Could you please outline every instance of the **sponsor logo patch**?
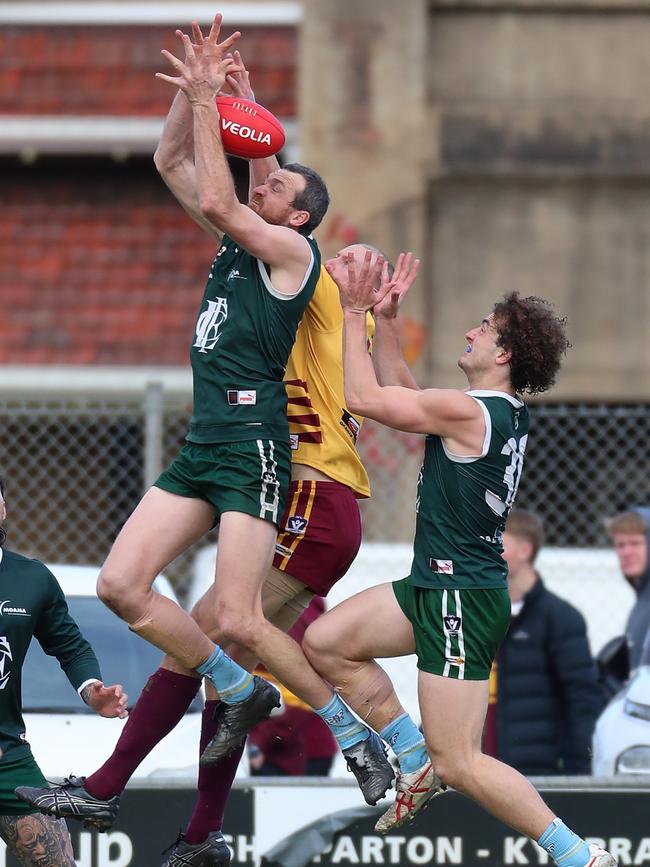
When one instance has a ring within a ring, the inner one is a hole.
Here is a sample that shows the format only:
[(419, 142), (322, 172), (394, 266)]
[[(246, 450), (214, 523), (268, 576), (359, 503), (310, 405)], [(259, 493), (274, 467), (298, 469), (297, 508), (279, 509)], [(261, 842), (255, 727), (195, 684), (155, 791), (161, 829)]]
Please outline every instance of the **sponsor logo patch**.
[(456, 615), (450, 615), (448, 616), (444, 616), (443, 620), (446, 631), (450, 633), (459, 633), (461, 626), (461, 618)]
[(300, 535), (304, 533), (308, 525), (308, 519), (302, 516), (291, 516), (288, 520), (285, 529), (288, 532), (296, 535)]
[(1, 602), (0, 603), (0, 616), (5, 615), (30, 616), (24, 607), (12, 606), (10, 600), (6, 600)]
[(256, 405), (256, 390), (227, 390), (227, 400), (229, 405)]
[(431, 569), (434, 573), (454, 575), (453, 560), (443, 560), (434, 558), (430, 558), (429, 563)]
[(290, 448), (293, 450), (297, 450), (299, 447), (299, 435), (297, 434), (290, 434)]
[(360, 431), (360, 424), (355, 417), (350, 414), (347, 410), (344, 410), (341, 419), (340, 423), (349, 434), (355, 443)]

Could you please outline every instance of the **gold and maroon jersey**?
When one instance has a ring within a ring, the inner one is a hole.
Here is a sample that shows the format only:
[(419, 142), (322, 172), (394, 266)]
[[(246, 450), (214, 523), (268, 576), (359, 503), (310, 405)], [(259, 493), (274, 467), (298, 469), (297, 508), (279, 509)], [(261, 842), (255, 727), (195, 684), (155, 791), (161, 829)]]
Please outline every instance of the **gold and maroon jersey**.
[[(285, 378), (288, 400), (288, 416), (293, 462), (310, 466), (351, 488), (358, 497), (368, 497), (370, 493), (368, 477), (357, 451), (356, 444), (361, 425), (361, 418), (349, 412), (345, 405), (343, 378), (342, 349), (343, 316), (337, 286), (322, 266), (320, 277), (297, 332), (296, 340), (287, 365)], [(368, 313), (368, 334), (370, 340), (374, 331), (373, 317)]]

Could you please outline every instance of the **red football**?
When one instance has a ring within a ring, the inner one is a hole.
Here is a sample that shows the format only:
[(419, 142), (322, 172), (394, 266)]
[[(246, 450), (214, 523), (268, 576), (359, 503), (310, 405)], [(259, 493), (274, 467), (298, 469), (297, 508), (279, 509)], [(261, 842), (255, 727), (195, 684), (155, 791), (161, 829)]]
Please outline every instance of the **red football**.
[(244, 99), (227, 96), (218, 96), (217, 101), (222, 142), (227, 154), (247, 159), (263, 158), (275, 155), (285, 144), (285, 133), (283, 127), (272, 113), (257, 103)]

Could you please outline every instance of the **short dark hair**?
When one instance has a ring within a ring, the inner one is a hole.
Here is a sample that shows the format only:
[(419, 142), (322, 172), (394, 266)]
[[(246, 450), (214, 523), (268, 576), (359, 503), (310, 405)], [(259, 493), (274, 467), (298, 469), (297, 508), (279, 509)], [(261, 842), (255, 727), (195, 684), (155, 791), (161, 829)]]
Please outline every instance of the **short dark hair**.
[(498, 336), (497, 344), (511, 353), (510, 368), (511, 384), (516, 392), (534, 395), (547, 391), (555, 382), (562, 358), (571, 345), (566, 335), (567, 318), (558, 316), (555, 308), (549, 301), (535, 296), (521, 297), (517, 291), (505, 295), (503, 300), (494, 305), (495, 326)]
[(309, 235), (319, 226), (327, 211), (330, 201), (330, 197), (325, 182), (318, 172), (306, 166), (296, 163), (291, 163), (283, 166), (284, 170), (301, 175), (306, 180), (305, 188), (295, 198), (293, 204), (294, 209), (307, 211), (311, 217), (299, 230), (301, 234)]
[(545, 535), (543, 522), (540, 516), (533, 512), (522, 509), (512, 509), (508, 516), (505, 527), (505, 532), (517, 537), (522, 538), (529, 542), (532, 548), (531, 563), (535, 560), (538, 553), (544, 542)]

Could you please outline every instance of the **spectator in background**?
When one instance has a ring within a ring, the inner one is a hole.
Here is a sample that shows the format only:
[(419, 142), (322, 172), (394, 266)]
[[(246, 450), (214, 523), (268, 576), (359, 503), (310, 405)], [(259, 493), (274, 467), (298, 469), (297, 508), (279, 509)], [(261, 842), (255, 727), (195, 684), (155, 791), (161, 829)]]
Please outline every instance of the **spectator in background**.
[[(252, 776), (325, 776), (329, 774), (334, 756), (337, 751), (337, 742), (324, 722), (312, 709), (279, 683), (261, 666), (255, 672), (268, 679), (279, 688), (282, 696), (282, 711), (273, 714), (269, 719), (258, 724), (251, 730), (247, 744), (250, 771)], [(320, 596), (314, 596), (306, 609), (287, 634), (300, 644), (307, 627), (325, 611), (325, 600)]]
[(650, 507), (639, 507), (618, 514), (608, 520), (606, 526), (616, 552), (623, 575), (634, 591), (637, 598), (628, 618), (625, 633), (628, 645), (630, 669), (634, 670), (639, 664), (645, 638), (650, 630), (650, 571), (648, 560), (650, 525)]
[(584, 618), (574, 607), (548, 590), (533, 566), (545, 538), (542, 520), (535, 513), (515, 509), (508, 516), (504, 536), (504, 556), (509, 568), (508, 585), (512, 608), (511, 626), (499, 649), (491, 674), (490, 702), (484, 735), (484, 750), (527, 775), (589, 774), (591, 738), (596, 719), (603, 705), (603, 693), (598, 684), (596, 669), (589, 649)]

